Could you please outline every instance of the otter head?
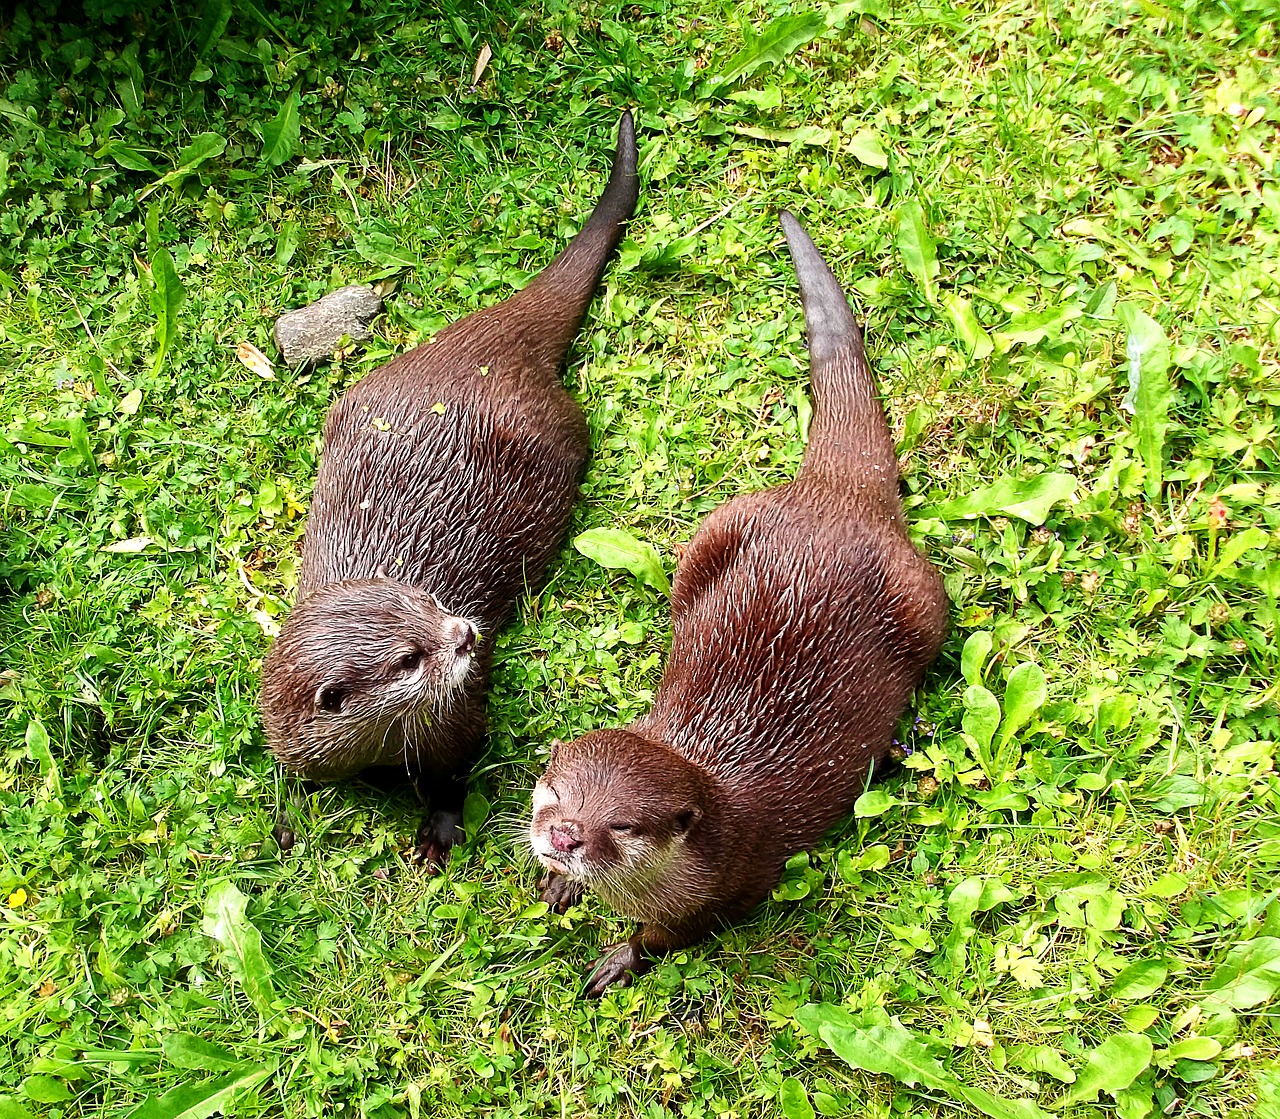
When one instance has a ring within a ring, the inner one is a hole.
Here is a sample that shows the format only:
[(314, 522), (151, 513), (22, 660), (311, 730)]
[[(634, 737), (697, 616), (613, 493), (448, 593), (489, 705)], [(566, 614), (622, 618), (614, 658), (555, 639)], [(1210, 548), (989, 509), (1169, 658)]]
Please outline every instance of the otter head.
[(595, 732), (570, 743), (554, 745), (550, 765), (534, 789), (529, 841), (538, 859), (550, 870), (593, 889), (618, 911), (644, 921), (654, 908), (671, 916), (678, 891), (678, 880), (688, 871), (685, 847), (704, 819), (710, 802), (711, 780), (705, 772), (669, 748), (624, 730)]
[(337, 780), (371, 765), (407, 765), (414, 762), (417, 740), (454, 703), (470, 671), (478, 634), (475, 624), (445, 612), (431, 595), (390, 578), (338, 582), (315, 591), (293, 609), (264, 664), (261, 704), (270, 749), (287, 769), (312, 780)]

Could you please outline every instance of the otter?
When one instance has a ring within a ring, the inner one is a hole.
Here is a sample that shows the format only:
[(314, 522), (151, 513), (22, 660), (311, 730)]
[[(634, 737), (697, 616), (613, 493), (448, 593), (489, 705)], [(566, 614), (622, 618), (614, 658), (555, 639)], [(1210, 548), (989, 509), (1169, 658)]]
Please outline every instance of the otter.
[(335, 403), (325, 420), (323, 452), (306, 527), (297, 600), (264, 662), (260, 702), (269, 747), (284, 768), (305, 779), (330, 782), (375, 766), (395, 766), (409, 775), (433, 808), (417, 838), (416, 858), (438, 869), (459, 837), (465, 778), (485, 733), (484, 706), (494, 633), (510, 619), (522, 590), (538, 587), (566, 532), (589, 452), (584, 413), (559, 381), (559, 371), (639, 195), (633, 118), (622, 115), (611, 175), (590, 218), (566, 248), (522, 290), (502, 303), (477, 311), (365, 376)]
[(542, 884), (542, 900), (562, 912), (589, 886), (613, 909), (641, 923), (631, 939), (607, 949), (589, 971), (585, 994), (594, 997), (645, 972), (656, 955), (689, 945), (750, 911), (776, 884), (789, 856), (812, 845), (853, 806), (871, 771), (890, 751), (893, 729), (945, 637), (948, 605), (940, 576), (909, 539), (900, 504), (895, 448), (864, 352), (863, 336), (846, 297), (822, 256), (793, 216), (783, 211), (781, 221), (799, 283), (808, 334), (814, 411), (802, 463), (794, 482), (734, 499), (709, 514), (679, 561), (670, 598), (674, 640), (650, 713), (623, 729), (602, 730), (554, 747), (548, 768), (534, 789), (528, 842), (548, 873)]

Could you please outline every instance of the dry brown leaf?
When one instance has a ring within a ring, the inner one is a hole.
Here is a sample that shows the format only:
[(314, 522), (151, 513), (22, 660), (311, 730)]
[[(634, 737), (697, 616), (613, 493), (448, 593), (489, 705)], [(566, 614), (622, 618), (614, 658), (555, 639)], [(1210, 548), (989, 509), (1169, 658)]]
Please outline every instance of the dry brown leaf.
[(492, 57), (492, 51), (488, 44), (484, 42), (479, 52), (474, 68), (473, 72), (472, 87), (478, 85)]
[(272, 362), (254, 345), (247, 340), (238, 344), (236, 351), (236, 356), (241, 363), (264, 380), (275, 380)]

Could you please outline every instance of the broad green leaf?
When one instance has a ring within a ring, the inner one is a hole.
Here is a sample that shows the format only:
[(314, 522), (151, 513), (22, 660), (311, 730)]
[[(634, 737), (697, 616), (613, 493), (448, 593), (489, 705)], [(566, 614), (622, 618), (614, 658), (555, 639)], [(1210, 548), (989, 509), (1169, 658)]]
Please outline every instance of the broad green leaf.
[(730, 130), (737, 135), (768, 142), (807, 146), (825, 147), (831, 143), (834, 134), (831, 130), (815, 126), (803, 126), (791, 128), (782, 128), (747, 126), (735, 126)]
[(165, 1035), (162, 1040), (162, 1049), (169, 1062), (179, 1068), (212, 1071), (222, 1071), (248, 1064), (243, 1059), (225, 1047), (192, 1034), (180, 1032)]
[(1082, 315), (1083, 311), (1073, 303), (1042, 311), (1022, 315), (1010, 322), (1004, 329), (997, 331), (994, 338), (995, 348), (1004, 354), (1015, 345), (1031, 346), (1048, 337), (1057, 337), (1066, 324)]
[(167, 249), (159, 249), (154, 253), (151, 263), (152, 290), (149, 294), (152, 309), (156, 319), (156, 353), (153, 372), (158, 373), (162, 367), (166, 355), (177, 333), (177, 314), (185, 297), (185, 291), (176, 271), (172, 257)]
[(945, 1093), (955, 1100), (965, 1102), (993, 1119), (1050, 1119), (1047, 1113), (1028, 1099), (1005, 1099), (961, 1082), (946, 1072), (915, 1035), (899, 1027), (878, 1025), (865, 1028), (844, 1028), (825, 1024), (819, 1027), (819, 1037), (843, 1060), (856, 1069), (888, 1075), (907, 1085), (921, 1085)]
[(1006, 478), (961, 498), (921, 511), (920, 516), (944, 519), (976, 517), (980, 515), (991, 516), (1002, 514), (1017, 517), (1033, 525), (1042, 525), (1051, 507), (1056, 503), (1067, 500), (1076, 491), (1077, 479), (1071, 474), (1047, 472), (1028, 479)]
[(856, 1016), (844, 1007), (826, 1003), (809, 1003), (797, 1010), (794, 1015), (798, 1024), (812, 1036), (818, 1037), (820, 1028), (824, 1026), (833, 1026), (838, 1028), (859, 1029), (865, 1024), (861, 1016)]
[(887, 1075), (908, 1086), (920, 1085), (937, 1090), (947, 1090), (955, 1082), (916, 1035), (900, 1027), (876, 1025), (864, 1028), (846, 1028), (825, 1024), (818, 1029), (818, 1036), (839, 1057), (852, 1067), (863, 1071)]
[(782, 1082), (779, 1092), (779, 1107), (785, 1119), (815, 1119), (815, 1112), (803, 1084), (795, 1077), (787, 1077)]
[[(1255, 1119), (1280, 1119), (1280, 1064), (1273, 1064), (1267, 1067), (1258, 1068), (1256, 1072), (1256, 1081), (1258, 1108)], [(6, 1119), (2, 1111), (0, 1111), (0, 1119)]]
[(57, 766), (50, 749), (48, 732), (39, 719), (31, 719), (28, 723), (25, 733), (25, 744), (30, 758), (37, 763), (43, 775), (47, 776), (51, 773), (56, 772)]
[(1268, 1001), (1280, 991), (1280, 938), (1266, 936), (1235, 945), (1204, 986), (1211, 993), (1209, 1001), (1237, 1010), (1249, 1009)]
[(67, 429), (71, 446), (79, 455), (84, 466), (93, 472), (97, 473), (97, 464), (89, 440), (87, 426), (82, 416), (77, 416), (67, 421)]
[(143, 200), (163, 185), (181, 180), (197, 169), (201, 164), (223, 152), (227, 145), (226, 139), (217, 133), (207, 132), (197, 136), (184, 148), (179, 152), (174, 168), (162, 176), (138, 195), (139, 201)]
[(942, 296), (942, 303), (960, 339), (972, 360), (981, 361), (990, 355), (994, 349), (994, 344), (989, 334), (981, 325), (971, 307), (969, 301), (953, 293), (947, 293)]
[(234, 1101), (238, 1093), (243, 1093), (263, 1082), (275, 1072), (275, 1066), (258, 1066), (191, 1084), (180, 1084), (158, 1097), (149, 1097), (127, 1114), (126, 1119), (204, 1119), (224, 1112)]
[(772, 110), (780, 107), (782, 101), (781, 92), (778, 86), (771, 85), (762, 90), (741, 90), (730, 94), (730, 99), (736, 101), (750, 104), (761, 110)]
[(962, 729), (972, 737), (983, 752), (988, 751), (1001, 717), (1000, 706), (994, 695), (982, 685), (969, 685), (963, 694), (964, 713), (962, 717)]
[(1032, 662), (1022, 662), (1013, 669), (1007, 681), (1002, 701), (1003, 717), (1000, 726), (999, 746), (1003, 747), (1043, 707), (1047, 697), (1047, 691), (1045, 675), (1038, 665)]
[(275, 262), (282, 269), (288, 266), (296, 251), (300, 241), (300, 224), (292, 219), (282, 222), (277, 233), (275, 252)]
[(294, 156), (298, 151), (300, 139), (299, 98), (296, 89), (287, 95), (274, 118), (264, 126), (262, 134), (263, 158), (267, 165), (273, 167), (279, 166)]
[(0, 1119), (36, 1119), (33, 1113), (13, 1096), (9, 1095), (0, 1095)]
[(23, 1094), (33, 1102), (47, 1104), (61, 1103), (74, 1098), (74, 1093), (63, 1081), (48, 1075), (38, 1074), (26, 1077), (21, 1086)]
[(1011, 1056), (1010, 1060), (1014, 1065), (1027, 1071), (1040, 1072), (1053, 1077), (1064, 1083), (1070, 1084), (1076, 1079), (1076, 1075), (1056, 1049), (1045, 1045), (1027, 1047), (1016, 1050)]
[(1167, 976), (1167, 968), (1160, 960), (1144, 960), (1135, 962), (1124, 969), (1118, 974), (1112, 983), (1109, 993), (1112, 998), (1130, 1001), (1142, 1000), (1149, 997), (1161, 988)]
[(1089, 1054), (1084, 1068), (1078, 1074), (1077, 1079), (1071, 1088), (1058, 1102), (1059, 1106), (1095, 1100), (1099, 1092), (1106, 1092), (1114, 1096), (1116, 1092), (1129, 1087), (1139, 1075), (1150, 1066), (1154, 1048), (1150, 1038), (1143, 1034), (1125, 1032), (1109, 1038)]
[(456, 131), (462, 128), (465, 119), (454, 110), (444, 109), (422, 122), (424, 126), (440, 131)]
[(196, 60), (203, 60), (224, 32), (232, 14), (231, 0), (204, 0), (204, 10), (201, 22), (196, 32), (194, 46)]
[(993, 1119), (1056, 1119), (1029, 1099), (1023, 1098), (1010, 1099), (996, 1096), (983, 1089), (955, 1080), (950, 1090), (953, 1097), (964, 1101)]
[(912, 200), (902, 203), (897, 212), (898, 228), (896, 244), (906, 266), (914, 278), (924, 298), (932, 304), (937, 302), (934, 281), (938, 273), (935, 244), (928, 231), (923, 210), (918, 202)]
[(948, 895), (947, 904), (948, 918), (954, 924), (962, 927), (971, 925), (974, 912), (984, 912), (1017, 897), (999, 878), (968, 877), (957, 884)]
[(881, 789), (868, 789), (861, 794), (854, 803), (854, 815), (859, 818), (869, 818), (878, 816), (883, 814), (902, 802)]
[(465, 798), (463, 808), (463, 828), (469, 840), (476, 837), (484, 823), (488, 819), (490, 811), (490, 803), (481, 792), (470, 792)]
[(1168, 422), (1168, 414), (1173, 395), (1169, 380), (1170, 348), (1165, 333), (1158, 323), (1131, 304), (1123, 304), (1117, 314), (1128, 332), (1126, 345), (1130, 389), (1120, 405), (1134, 414), (1134, 427), (1140, 456), (1146, 468), (1145, 490), (1149, 500), (1157, 502), (1162, 494), (1164, 445)]
[(1161, 1067), (1168, 1067), (1176, 1061), (1185, 1060), (1201, 1062), (1213, 1060), (1222, 1052), (1222, 1045), (1212, 1037), (1196, 1036), (1183, 1039), (1171, 1045), (1162, 1053), (1158, 1055), (1157, 1062)]
[(352, 240), (354, 246), (361, 256), (375, 264), (396, 268), (417, 268), (421, 263), (416, 255), (398, 248), (394, 239), (388, 234), (375, 230), (354, 233)]
[(711, 79), (707, 93), (712, 97), (728, 86), (753, 74), (764, 66), (780, 64), (826, 29), (825, 13), (809, 11), (798, 14), (781, 16), (774, 19), (736, 55), (730, 60), (716, 78)]
[(846, 149), (864, 165), (884, 170), (888, 165), (888, 157), (882, 145), (880, 135), (875, 129), (860, 129), (846, 143)]
[(1219, 579), (1235, 570), (1239, 560), (1249, 551), (1265, 550), (1271, 542), (1271, 534), (1261, 527), (1254, 525), (1230, 536), (1219, 550), (1215, 564), (1209, 574), (1209, 579)]
[(252, 1004), (262, 1014), (270, 1013), (275, 995), (270, 968), (262, 949), (260, 933), (246, 915), (248, 899), (230, 880), (215, 884), (205, 898), (203, 925), (204, 932), (219, 942), (228, 952), (235, 972)]
[(129, 170), (159, 174), (159, 170), (149, 159), (136, 149), (116, 140), (110, 140), (99, 148), (96, 154), (100, 157), (110, 158), (120, 166)]
[(665, 595), (671, 590), (657, 551), (649, 543), (640, 541), (624, 530), (611, 528), (590, 529), (573, 539), (573, 545), (578, 552), (609, 569), (621, 569), (629, 571), (643, 582)]
[(35, 511), (46, 509), (52, 506), (57, 499), (57, 494), (50, 487), (40, 484), (20, 483), (13, 486), (8, 492), (8, 499), (11, 504), (27, 509)]
[(1138, 1084), (1126, 1089), (1121, 1089), (1115, 1094), (1117, 1119), (1147, 1119), (1153, 1108), (1152, 1090), (1150, 1085)]
[(1150, 1028), (1161, 1015), (1160, 1008), (1149, 1003), (1138, 1003), (1126, 1008), (1121, 1012), (1121, 1017), (1128, 1029), (1134, 1032), (1143, 1032)]
[(179, 152), (174, 170), (170, 175), (189, 172), (208, 160), (221, 154), (227, 147), (227, 140), (218, 133), (206, 132), (198, 135), (185, 147)]

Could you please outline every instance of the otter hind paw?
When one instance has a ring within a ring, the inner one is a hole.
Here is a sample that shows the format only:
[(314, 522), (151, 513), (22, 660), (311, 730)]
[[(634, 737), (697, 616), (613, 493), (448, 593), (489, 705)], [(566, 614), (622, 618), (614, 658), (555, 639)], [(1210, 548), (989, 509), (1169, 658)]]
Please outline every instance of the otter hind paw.
[(425, 866), (432, 871), (441, 871), (448, 860), (451, 848), (464, 839), (464, 833), (461, 826), (461, 814), (457, 812), (434, 811), (427, 819), (419, 831), (416, 844), (411, 856), (412, 861)]
[(583, 896), (584, 888), (580, 883), (574, 882), (562, 875), (549, 871), (539, 883), (540, 897), (554, 912), (563, 914), (572, 906), (578, 904)]

